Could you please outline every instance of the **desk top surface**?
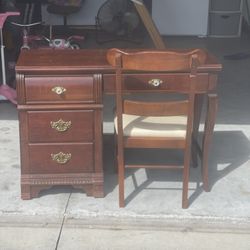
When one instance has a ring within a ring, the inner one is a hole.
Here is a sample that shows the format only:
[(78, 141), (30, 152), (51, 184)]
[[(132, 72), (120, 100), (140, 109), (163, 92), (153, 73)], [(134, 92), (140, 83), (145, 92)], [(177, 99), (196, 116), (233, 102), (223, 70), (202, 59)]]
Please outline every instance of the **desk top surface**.
[[(38, 50), (23, 50), (20, 54), (16, 65), (16, 69), (17, 73), (42, 73), (57, 72), (64, 73), (75, 72), (73, 73), (87, 72), (114, 73), (114, 68), (106, 61), (106, 55), (107, 49), (92, 49), (70, 50), (36, 49)], [(217, 72), (222, 69), (222, 65), (218, 61), (216, 57), (212, 55), (207, 51), (207, 58), (205, 64), (200, 66), (199, 69), (200, 72)], [(189, 51), (187, 50), (181, 50), (184, 51)]]

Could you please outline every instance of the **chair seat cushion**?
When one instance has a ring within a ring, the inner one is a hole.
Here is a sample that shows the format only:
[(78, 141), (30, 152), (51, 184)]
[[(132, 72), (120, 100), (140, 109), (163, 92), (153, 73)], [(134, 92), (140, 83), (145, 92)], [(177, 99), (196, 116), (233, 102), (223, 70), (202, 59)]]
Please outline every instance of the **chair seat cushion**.
[[(148, 137), (166, 137), (170, 138), (175, 137), (185, 138), (186, 136), (187, 116), (157, 116), (153, 117), (149, 116), (148, 117), (144, 116), (139, 116), (133, 115), (123, 114), (123, 126), (124, 136)], [(117, 117), (116, 116), (114, 122), (116, 133), (117, 131)]]

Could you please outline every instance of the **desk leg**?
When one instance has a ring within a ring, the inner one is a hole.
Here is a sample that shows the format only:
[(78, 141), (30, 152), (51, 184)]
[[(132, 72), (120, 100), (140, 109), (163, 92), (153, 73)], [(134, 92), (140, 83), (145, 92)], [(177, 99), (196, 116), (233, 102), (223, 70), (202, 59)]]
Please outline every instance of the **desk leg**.
[(53, 187), (53, 185), (33, 185), (25, 184), (21, 184), (21, 199), (24, 200), (28, 200), (39, 197), (39, 193), (43, 190), (49, 189)]
[(193, 139), (192, 148), (192, 163), (193, 167), (197, 167), (198, 165), (198, 153), (200, 153), (200, 148), (198, 142), (198, 138), (200, 121), (202, 109), (203, 104), (204, 100), (204, 94), (198, 94), (195, 96), (194, 107), (194, 121), (193, 128), (192, 141)]
[(104, 198), (104, 190), (103, 183), (93, 183), (95, 184), (78, 185), (73, 185), (73, 187), (77, 189), (81, 189), (85, 192), (87, 196), (92, 196), (96, 198)]
[(218, 99), (217, 94), (208, 94), (208, 98), (207, 111), (205, 123), (203, 139), (202, 146), (202, 171), (203, 187), (206, 192), (210, 191), (209, 190), (208, 175), (208, 156), (209, 146), (210, 146), (214, 128), (215, 122), (216, 112), (217, 114)]

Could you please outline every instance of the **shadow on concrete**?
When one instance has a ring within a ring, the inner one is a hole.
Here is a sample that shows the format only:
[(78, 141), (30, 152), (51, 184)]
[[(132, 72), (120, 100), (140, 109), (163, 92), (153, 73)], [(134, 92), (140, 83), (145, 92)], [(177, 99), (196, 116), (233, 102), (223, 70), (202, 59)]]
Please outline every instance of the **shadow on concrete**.
[[(232, 172), (241, 167), (250, 159), (250, 143), (248, 139), (242, 131), (215, 131), (213, 138), (213, 142), (210, 149), (209, 160), (209, 181), (211, 189), (220, 179), (224, 178)], [(144, 171), (144, 181), (137, 181), (137, 178), (141, 179), (140, 174), (138, 174), (138, 170), (130, 169), (126, 171), (126, 178), (132, 178), (133, 190), (127, 197), (126, 202), (128, 203), (144, 189), (177, 189), (181, 190), (182, 176), (182, 171), (176, 170), (170, 170), (148, 169)], [(170, 163), (169, 158), (173, 164), (181, 164), (183, 156), (181, 151), (177, 150), (162, 150), (141, 149), (137, 150), (129, 150), (125, 153), (129, 163), (154, 163), (159, 164)], [(113, 139), (113, 135), (104, 135), (104, 168), (105, 176), (109, 181), (105, 182), (105, 191), (108, 193), (112, 192), (117, 185), (117, 174), (114, 162)], [(199, 168), (190, 168), (190, 183), (193, 183), (191, 188), (194, 191), (190, 197), (190, 204), (204, 191), (203, 189), (201, 175), (201, 167), (199, 163)], [(150, 187), (153, 182), (163, 183), (164, 182), (168, 183), (168, 187)], [(176, 183), (180, 183), (178, 187), (176, 187)], [(173, 183), (173, 187), (171, 187), (171, 183)]]

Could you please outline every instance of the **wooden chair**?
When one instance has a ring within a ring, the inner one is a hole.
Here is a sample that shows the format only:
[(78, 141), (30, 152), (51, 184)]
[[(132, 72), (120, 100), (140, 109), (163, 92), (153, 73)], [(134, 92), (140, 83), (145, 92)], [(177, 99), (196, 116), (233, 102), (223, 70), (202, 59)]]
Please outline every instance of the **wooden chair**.
[[(197, 76), (197, 67), (205, 61), (206, 54), (201, 50), (197, 49), (187, 52), (178, 52), (163, 50), (147, 50), (136, 52), (127, 52), (116, 49), (110, 49), (107, 54), (107, 60), (116, 70), (116, 101), (115, 130), (117, 145), (118, 178), (119, 186), (119, 207), (125, 207), (124, 188), (125, 169), (129, 168), (178, 169), (183, 169), (182, 208), (188, 208), (188, 197), (189, 171), (191, 152), (194, 111), (195, 95), (198, 91)], [(184, 150), (183, 166), (169, 165), (125, 165), (124, 152), (125, 148), (156, 148), (179, 149)], [(131, 93), (135, 94), (139, 92), (142, 85), (143, 92), (154, 92), (158, 90), (165, 91), (169, 94), (182, 94), (185, 98), (180, 100), (148, 102), (147, 100), (131, 100)], [(183, 77), (183, 72), (187, 73), (187, 77)]]

